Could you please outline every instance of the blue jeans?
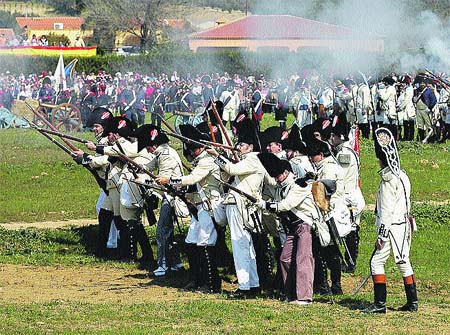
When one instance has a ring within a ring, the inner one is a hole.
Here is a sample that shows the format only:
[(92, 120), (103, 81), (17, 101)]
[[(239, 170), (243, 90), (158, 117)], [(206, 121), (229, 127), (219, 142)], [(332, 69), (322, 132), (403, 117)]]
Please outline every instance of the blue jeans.
[(174, 218), (174, 209), (166, 199), (164, 199), (161, 206), (160, 211), (160, 215), (157, 224), (156, 232), (157, 252), (157, 261), (159, 266), (163, 266), (169, 267), (181, 263), (181, 258), (178, 250), (175, 251), (172, 247), (171, 249), (174, 231), (174, 226), (173, 222)]

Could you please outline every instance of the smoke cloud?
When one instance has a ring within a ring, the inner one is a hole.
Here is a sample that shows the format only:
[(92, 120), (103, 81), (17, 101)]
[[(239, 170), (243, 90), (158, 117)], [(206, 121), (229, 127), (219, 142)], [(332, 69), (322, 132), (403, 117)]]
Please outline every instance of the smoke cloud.
[[(413, 72), (419, 69), (428, 68), (434, 70), (447, 72), (450, 67), (450, 22), (444, 21), (429, 9), (422, 9), (423, 2), (416, 0), (399, 0), (395, 1), (387, 0), (347, 0), (309, 1), (278, 0), (274, 1), (258, 1), (256, 7), (252, 10), (256, 14), (289, 14), (352, 28), (360, 36), (381, 36), (385, 42), (385, 50), (384, 55), (358, 53), (353, 51), (323, 55), (320, 60), (322, 67), (338, 73), (347, 72), (353, 72), (360, 70), (374, 72), (390, 69), (400, 72)], [(294, 61), (293, 67), (302, 66)]]

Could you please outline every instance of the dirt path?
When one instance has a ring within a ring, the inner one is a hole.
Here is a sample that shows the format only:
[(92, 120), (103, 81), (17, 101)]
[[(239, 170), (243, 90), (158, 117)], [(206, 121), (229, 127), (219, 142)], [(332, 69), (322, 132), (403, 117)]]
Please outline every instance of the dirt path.
[[(18, 304), (43, 303), (54, 301), (62, 301), (92, 303), (116, 303), (127, 304), (188, 299), (223, 299), (222, 295), (208, 295), (192, 292), (185, 292), (175, 287), (174, 282), (178, 285), (183, 282), (177, 278), (167, 279), (156, 279), (147, 277), (147, 272), (135, 269), (128, 269), (116, 268), (106, 264), (99, 266), (33, 266), (5, 264), (0, 266), (0, 304), (13, 302)], [(343, 289), (347, 292), (351, 291), (361, 279), (354, 277), (344, 277), (343, 282)], [(236, 285), (223, 282), (223, 289), (230, 291), (236, 289)], [(370, 286), (363, 289), (370, 290)]]
[(71, 226), (80, 227), (97, 224), (98, 221), (95, 219), (79, 219), (75, 220), (68, 220), (60, 221), (52, 222), (54, 221), (34, 222), (30, 223), (26, 222), (0, 223), (0, 227), (7, 229), (14, 230), (30, 228), (39, 228), (46, 229), (51, 228), (55, 229), (59, 228), (70, 227)]

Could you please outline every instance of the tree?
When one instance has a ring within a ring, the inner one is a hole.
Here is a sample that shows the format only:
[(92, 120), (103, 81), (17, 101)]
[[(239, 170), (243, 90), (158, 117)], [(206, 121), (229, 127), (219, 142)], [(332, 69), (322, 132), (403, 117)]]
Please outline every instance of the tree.
[(51, 7), (53, 7), (54, 12), (61, 14), (72, 16), (79, 16), (84, 7), (84, 1), (80, 0), (49, 0), (48, 3)]
[(11, 28), (16, 32), (18, 32), (20, 30), (16, 20), (15, 15), (12, 15), (11, 13), (3, 11), (0, 11), (0, 27), (5, 28)]
[(99, 22), (101, 24), (106, 22), (112, 31), (129, 33), (139, 38), (141, 53), (154, 47), (156, 39), (156, 33), (163, 28), (163, 20), (168, 17), (172, 17), (176, 10), (175, 4), (180, 4), (180, 1), (168, 0), (143, 0), (139, 1), (131, 0), (92, 0), (85, 3), (88, 23), (92, 23), (96, 26)]

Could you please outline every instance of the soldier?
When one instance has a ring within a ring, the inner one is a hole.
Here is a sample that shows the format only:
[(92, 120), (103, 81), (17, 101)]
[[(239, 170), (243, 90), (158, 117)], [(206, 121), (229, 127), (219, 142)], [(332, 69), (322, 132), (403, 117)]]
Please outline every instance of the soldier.
[(414, 138), (414, 128), (416, 112), (413, 101), (414, 94), (414, 90), (411, 84), (412, 80), (410, 76), (406, 75), (401, 78), (401, 85), (400, 94), (397, 102), (399, 109), (401, 116), (402, 114), (404, 132), (403, 133), (403, 140), (408, 141), (412, 141)]
[(264, 98), (264, 97), (260, 89), (261, 89), (262, 83), (258, 83), (258, 84), (254, 83), (255, 86), (251, 96), (250, 102), (253, 112), (253, 118), (256, 123), (256, 126), (259, 131), (260, 123), (262, 119), (263, 114), (262, 105)]
[(97, 87), (94, 83), (89, 88), (85, 87), (86, 89), (81, 93), (80, 97), (81, 99), (80, 104), (81, 114), (83, 125), (83, 127), (86, 127), (86, 123), (88, 119), (91, 112), (95, 107), (97, 103), (96, 99), (97, 91)]
[[(184, 85), (183, 89), (182, 90), (182, 94), (180, 102), (180, 111), (186, 114), (193, 113), (195, 112), (194, 107), (194, 96), (191, 91), (188, 85)], [(183, 115), (183, 124), (187, 124), (189, 121), (189, 116), (187, 115)]]
[[(359, 241), (360, 219), (361, 213), (365, 206), (365, 201), (359, 186), (360, 178), (360, 162), (358, 154), (355, 152), (348, 142), (344, 142), (344, 138), (346, 130), (346, 121), (343, 114), (341, 117), (335, 116), (332, 123), (332, 132), (331, 139), (332, 145), (336, 154), (336, 158), (344, 173), (343, 182), (345, 203), (349, 208), (352, 221), (352, 226), (351, 230), (345, 239), (349, 252), (345, 252), (345, 256), (347, 265), (343, 267), (343, 272), (353, 273), (355, 271), (356, 261), (359, 250)], [(350, 261), (350, 257), (353, 261), (353, 266)]]
[(371, 91), (368, 85), (362, 82), (357, 86), (356, 97), (356, 121), (361, 132), (363, 137), (368, 139), (370, 134), (369, 116), (374, 113), (373, 108), (373, 102), (372, 98)]
[(366, 313), (386, 313), (386, 278), (384, 266), (392, 250), (396, 264), (402, 275), (406, 294), (407, 302), (400, 310), (414, 312), (418, 311), (418, 303), (415, 277), (409, 257), (412, 233), (416, 227), (414, 221), (410, 216), (410, 180), (404, 171), (400, 169), (400, 162), (398, 152), (393, 134), (387, 128), (381, 128), (376, 130), (375, 152), (379, 162), (381, 170), (379, 174), (381, 178), (376, 203), (376, 223), (378, 234), (374, 252), (370, 261), (372, 278), (374, 283), (374, 304), (362, 311)]
[(222, 93), (219, 100), (223, 103), (223, 116), (222, 114), (223, 123), (226, 127), (228, 121), (234, 120), (239, 109), (240, 102), (239, 97), (235, 89), (235, 84), (233, 80), (228, 80), (226, 85), (226, 89)]
[(286, 129), (286, 123), (287, 117), (289, 110), (289, 101), (291, 97), (290, 96), (291, 92), (290, 91), (290, 87), (286, 85), (285, 87), (284, 87), (280, 85), (278, 89), (277, 97), (278, 97), (276, 106), (275, 107), (275, 120), (279, 122), (280, 126), (283, 130)]
[(136, 93), (136, 100), (133, 106), (134, 111), (135, 110), (137, 117), (137, 121), (138, 125), (143, 125), (145, 122), (145, 114), (146, 110), (145, 99), (145, 94), (146, 90), (144, 86), (138, 83), (135, 83), (134, 88), (133, 88)]
[[(223, 203), (226, 207), (226, 215), (230, 230), (234, 261), (239, 286), (232, 297), (250, 297), (260, 293), (260, 289), (259, 277), (257, 269), (254, 245), (251, 237), (251, 233), (260, 222), (260, 214), (258, 210), (250, 206), (245, 198), (232, 190), (225, 198)], [(242, 191), (257, 198), (260, 198), (265, 174), (265, 170), (261, 163), (257, 157), (257, 152), (260, 149), (259, 140), (256, 134), (254, 123), (250, 119), (246, 119), (240, 123), (238, 135), (237, 146), (242, 156), (242, 161), (233, 163), (225, 157), (218, 154), (216, 150), (208, 149), (208, 153), (217, 157), (215, 161), (221, 169), (231, 176), (234, 176), (233, 185)]]
[[(185, 240), (186, 244), (186, 248), (190, 270), (191, 280), (185, 287), (185, 289), (200, 288), (204, 291), (209, 292), (219, 292), (221, 288), (221, 282), (217, 268), (217, 257), (215, 247), (218, 235), (216, 230), (213, 209), (217, 204), (220, 199), (221, 187), (219, 182), (220, 178), (219, 168), (214, 162), (214, 158), (205, 151), (204, 147), (197, 144), (184, 143), (184, 151), (187, 157), (193, 157), (192, 165), (195, 166), (189, 175), (178, 177), (159, 177), (155, 180), (162, 185), (169, 183), (175, 186), (193, 186), (195, 190), (191, 197), (198, 210), (198, 219), (191, 215), (191, 223)], [(201, 132), (196, 128), (191, 125), (180, 125), (180, 130), (183, 136), (198, 141), (202, 139), (210, 142), (211, 136)]]
[[(336, 223), (345, 222), (345, 211), (349, 212), (344, 202), (344, 172), (332, 155), (329, 145), (327, 142), (314, 138), (307, 143), (310, 158), (317, 170), (317, 180), (321, 181), (330, 185), (334, 192), (330, 191), (331, 195), (329, 201), (329, 209), (334, 212), (333, 216)], [(342, 294), (341, 281), (341, 262), (339, 256), (338, 246), (334, 244), (320, 248), (319, 254), (316, 260), (316, 286), (321, 294), (327, 295), (331, 293), (337, 295)], [(330, 289), (327, 278), (327, 266), (330, 270), (330, 275), (332, 284)], [(348, 227), (347, 234), (350, 230)], [(341, 236), (346, 233), (343, 232)]]
[(158, 85), (155, 90), (154, 95), (153, 102), (152, 100), (151, 124), (161, 127), (161, 119), (164, 118), (165, 102), (165, 97), (161, 90), (160, 86)]
[(396, 81), (390, 76), (383, 78), (383, 82), (386, 88), (378, 90), (378, 96), (381, 101), (381, 108), (385, 116), (385, 125), (389, 127), (394, 135), (397, 136), (398, 130), (399, 121), (396, 107), (397, 93), (394, 85)]
[(153, 262), (152, 252), (149, 241), (143, 226), (140, 220), (143, 204), (143, 198), (135, 185), (130, 184), (131, 172), (125, 168), (125, 164), (117, 158), (120, 152), (128, 157), (135, 158), (140, 163), (144, 163), (150, 160), (152, 157), (148, 155), (145, 157), (138, 154), (137, 143), (132, 141), (135, 131), (135, 126), (133, 122), (126, 118), (120, 117), (113, 117), (106, 125), (104, 129), (104, 133), (108, 134), (108, 145), (96, 145), (91, 142), (86, 144), (87, 148), (99, 154), (98, 158), (90, 156), (90, 163), (93, 167), (108, 165), (108, 177), (106, 187), (109, 193), (109, 198), (114, 215), (114, 222), (120, 232), (120, 256), (125, 259), (137, 261), (137, 243), (141, 245), (143, 255), (142, 262)]
[(204, 75), (201, 79), (201, 81), (203, 85), (202, 94), (203, 102), (205, 107), (208, 105), (211, 100), (213, 101), (215, 100), (214, 89), (212, 85), (211, 78), (209, 75)]
[[(287, 140), (285, 141), (284, 145), (286, 152), (286, 157), (289, 161), (291, 165), (292, 170), (296, 178), (301, 178), (305, 176), (307, 172), (316, 173), (307, 155), (307, 150), (305, 142), (302, 139), (300, 131), (297, 125), (295, 123), (292, 127)], [(303, 128), (302, 131), (306, 128), (311, 128), (311, 125)]]
[[(138, 145), (138, 150), (140, 151), (145, 148), (154, 155), (154, 159), (146, 164), (147, 169), (151, 171), (158, 170), (158, 177), (175, 178), (180, 178), (183, 174), (183, 170), (181, 160), (178, 154), (173, 148), (169, 146), (169, 140), (159, 127), (147, 124), (140, 127), (137, 133)], [(157, 258), (158, 268), (149, 274), (157, 277), (165, 276), (168, 270), (177, 271), (183, 268), (179, 252), (173, 248), (173, 242), (175, 211), (175, 207), (179, 200), (164, 192), (160, 211), (160, 215), (157, 224), (156, 232), (157, 252)], [(171, 248), (171, 253), (168, 252)]]
[(120, 106), (120, 111), (121, 115), (125, 115), (128, 119), (136, 123), (137, 123), (137, 115), (135, 110), (134, 105), (136, 101), (136, 93), (133, 87), (133, 83), (131, 79), (127, 81), (124, 89), (119, 93), (118, 99)]
[[(427, 142), (427, 138), (429, 138), (433, 132), (432, 124), (431, 119), (431, 112), (437, 102), (436, 97), (429, 86), (431, 86), (431, 82), (422, 75), (418, 75), (415, 79), (415, 83), (419, 83), (419, 87), (415, 90), (414, 95), (413, 101), (416, 105), (416, 125), (417, 123), (419, 141), (423, 142)], [(425, 132), (428, 131), (428, 134)]]
[(271, 177), (274, 177), (279, 187), (274, 188), (273, 202), (267, 202), (262, 200), (259, 204), (261, 208), (272, 212), (281, 213), (281, 221), (287, 232), (287, 238), (284, 244), (280, 259), (283, 282), (287, 299), (292, 303), (300, 305), (306, 305), (311, 303), (313, 298), (314, 258), (312, 252), (312, 228), (317, 220), (321, 218), (320, 212), (315, 205), (311, 192), (311, 185), (306, 185), (302, 187), (295, 183), (294, 176), (290, 170), (290, 166), (287, 161), (281, 160), (274, 155), (261, 153), (257, 155)]
[[(88, 165), (91, 169), (95, 169), (95, 172), (101, 182), (101, 191), (96, 206), (98, 216), (99, 228), (99, 233), (97, 249), (95, 253), (97, 257), (107, 257), (107, 243), (111, 228), (111, 224), (113, 221), (114, 214), (108, 190), (106, 189), (107, 173), (107, 157), (100, 158), (101, 155), (97, 154), (94, 159), (80, 150), (79, 150), (74, 153), (77, 154), (76, 162), (80, 164)], [(107, 135), (104, 131), (107, 122), (113, 118), (112, 114), (109, 110), (101, 108), (96, 108), (91, 114), (86, 124), (86, 126), (93, 129), (98, 145), (108, 145), (108, 139)], [(98, 163), (102, 159), (104, 159), (104, 165)]]
[(312, 124), (313, 120), (312, 113), (312, 96), (305, 82), (306, 80), (305, 78), (299, 88), (299, 100), (297, 108), (297, 122), (300, 129), (307, 125)]

